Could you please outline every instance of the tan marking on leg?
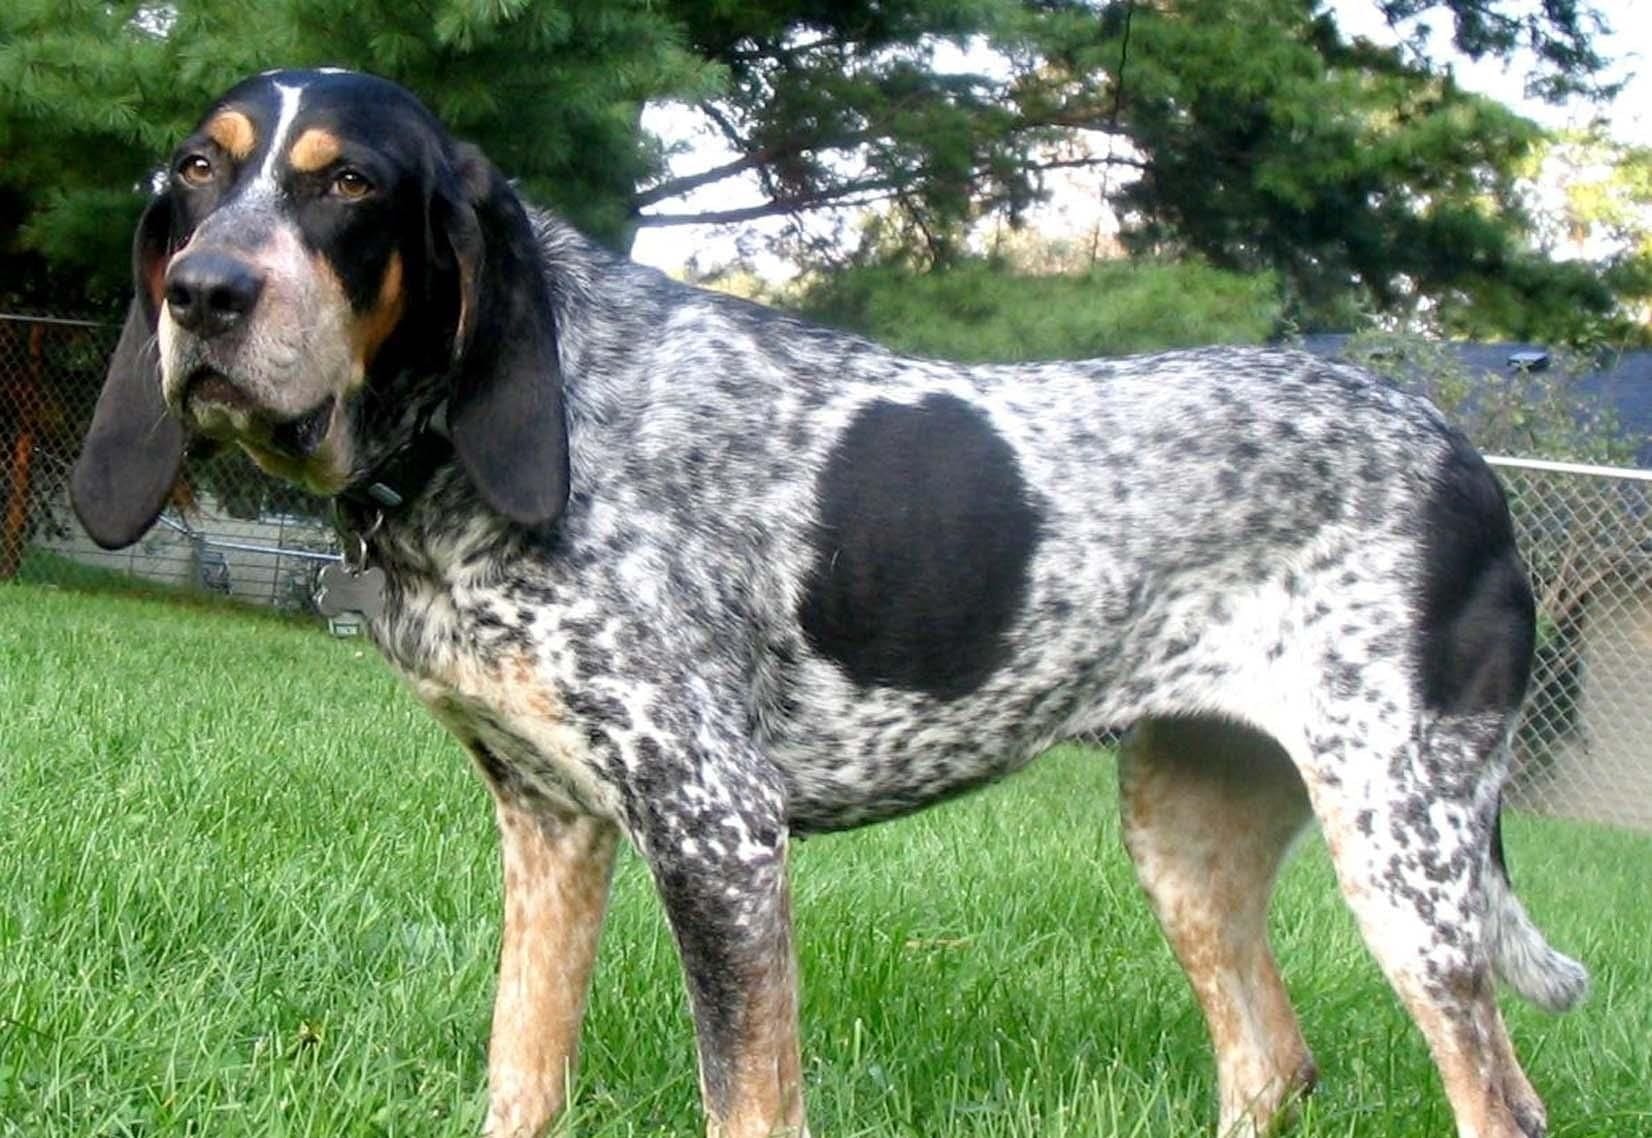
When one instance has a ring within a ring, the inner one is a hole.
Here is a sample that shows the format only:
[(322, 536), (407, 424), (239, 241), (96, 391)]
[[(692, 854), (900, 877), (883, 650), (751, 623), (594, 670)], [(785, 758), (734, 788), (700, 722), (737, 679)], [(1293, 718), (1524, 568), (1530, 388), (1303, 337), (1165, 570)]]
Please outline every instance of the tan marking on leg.
[(288, 153), (288, 162), (293, 169), (302, 173), (310, 173), (323, 169), (337, 159), (341, 152), (341, 143), (337, 136), (325, 128), (313, 127), (304, 131), (291, 146)]
[(1459, 1138), (1527, 1138), (1517, 1120), (1508, 1095), (1510, 1087), (1523, 1087), (1531, 1100), (1526, 1106), (1542, 1118), (1542, 1108), (1519, 1066), (1495, 1003), (1489, 974), (1463, 1002), (1468, 1014), (1461, 1019), (1447, 1013), (1438, 998), (1429, 994), (1421, 983), (1407, 976), (1395, 981), (1395, 988), (1427, 1041), (1455, 1117)]
[(783, 887), (778, 943), (746, 977), (741, 989), (749, 999), (744, 1009), (729, 1085), (718, 1089), (707, 1085), (702, 1071), (702, 1094), (708, 1114), (708, 1138), (808, 1138), (803, 1095), (798, 1017), (799, 980), (792, 941), (789, 891)]
[(204, 133), (236, 161), (242, 161), (251, 155), (256, 147), (257, 138), (255, 128), (247, 115), (237, 110), (224, 110), (215, 115), (205, 126)]
[(565, 1105), (612, 873), (617, 832), (612, 824), (587, 816), (555, 816), (498, 796), (495, 810), (500, 831), (505, 905), (499, 977), (489, 1052), (489, 1109), (484, 1132), (494, 1138), (537, 1138)]
[[(787, 967), (782, 974), (763, 976), (749, 990), (756, 998), (743, 1036), (722, 1112), (708, 1115), (708, 1134), (713, 1138), (807, 1138), (803, 1105), (800, 1048), (796, 1027), (795, 967)], [(707, 1094), (708, 1110), (716, 1096)]]
[(1285, 754), (1272, 741), (1243, 727), (1214, 720), (1151, 721), (1138, 726), (1119, 762), (1126, 844), (1148, 897), (1205, 1015), (1217, 1061), (1220, 1102), (1219, 1135), (1249, 1135), (1268, 1131), (1294, 1097), (1314, 1084), (1314, 1067), (1269, 946), (1266, 926), (1267, 904), (1278, 869), (1309, 815), (1305, 793)]
[(1512, 1041), (1495, 999), (1488, 1001), (1491, 1021), (1487, 1032), (1494, 1052), (1494, 1063), (1503, 1070), (1503, 1086), (1505, 1098), (1517, 1121), (1523, 1117), (1534, 1123), (1539, 1131), (1546, 1131), (1548, 1112), (1522, 1067), (1515, 1052)]
[[(496, 1138), (536, 1138), (564, 1106), (611, 874), (618, 829), (613, 823), (580, 811), (558, 789), (578, 784), (590, 803), (604, 800), (585, 767), (587, 743), (582, 732), (566, 722), (563, 704), (529, 655), (485, 663), (463, 653), (431, 659), (429, 674), (409, 677), (418, 696), (471, 749), (474, 762), (495, 793), (505, 885), (505, 915), (498, 990), (489, 1055), (490, 1104), (485, 1133)], [(500, 755), (488, 761), (471, 735), (477, 709), (484, 709), (564, 782), (552, 787), (535, 780), (542, 772), (500, 765)]]
[(530, 772), (500, 766), (500, 757), (486, 758), (470, 733), (478, 707), (503, 721), (549, 765), (576, 778), (585, 746), (581, 733), (564, 722), (564, 705), (526, 654), (485, 664), (463, 654), (433, 661), (431, 675), (409, 677), (416, 693), (471, 752), (473, 761), (494, 794), (500, 833), (505, 905), (498, 988), (489, 1053), (489, 1108), (484, 1133), (493, 1138), (537, 1138), (564, 1107), (612, 872), (618, 829), (612, 822), (575, 809), (571, 800), (535, 783)]

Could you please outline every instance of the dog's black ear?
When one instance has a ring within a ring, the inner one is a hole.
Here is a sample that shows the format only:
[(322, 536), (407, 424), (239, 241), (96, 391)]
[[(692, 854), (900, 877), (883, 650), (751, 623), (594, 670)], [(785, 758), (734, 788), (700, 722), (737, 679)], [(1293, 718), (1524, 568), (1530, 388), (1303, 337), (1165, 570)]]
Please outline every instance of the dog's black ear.
[(70, 483), (71, 499), (76, 514), (92, 539), (106, 549), (122, 548), (136, 541), (155, 521), (177, 476), (185, 448), (185, 431), (164, 403), (155, 334), (161, 290), (171, 239), (171, 218), (168, 200), (163, 194), (145, 210), (134, 243), (135, 297), (131, 304)]
[(551, 298), (527, 212), (505, 179), (477, 149), (459, 146), (455, 185), (443, 225), (457, 267), (458, 307), (454, 337), (454, 380), (448, 407), (448, 429), (465, 470), (489, 506), (517, 523), (543, 527), (560, 517), (569, 496), (569, 460), (562, 383)]

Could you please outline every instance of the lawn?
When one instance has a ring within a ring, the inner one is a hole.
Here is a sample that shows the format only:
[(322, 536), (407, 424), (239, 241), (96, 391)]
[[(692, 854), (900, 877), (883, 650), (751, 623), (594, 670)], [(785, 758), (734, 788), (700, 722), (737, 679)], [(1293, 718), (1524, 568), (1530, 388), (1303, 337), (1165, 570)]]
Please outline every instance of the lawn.
[[(0, 1137), (475, 1135), (480, 1123), (500, 890), (488, 800), (460, 754), (366, 647), (289, 622), (160, 601), (10, 585), (0, 595)], [(1201, 1020), (1136, 888), (1117, 836), (1109, 756), (1067, 747), (1004, 786), (896, 824), (801, 843), (794, 856), (811, 1121), (817, 1134), (839, 1136), (1196, 1136), (1213, 1130), (1213, 1082)], [(1652, 1136), (1652, 839), (1522, 816), (1506, 828), (1520, 892), (1556, 941), (1591, 964), (1597, 988), (1583, 1011), (1554, 1020), (1508, 999), (1512, 1031), (1550, 1108), (1554, 1136)], [(1297, 1135), (1441, 1138), (1450, 1119), (1422, 1044), (1361, 948), (1315, 841), (1289, 870), (1276, 911), (1275, 940), (1323, 1076)], [(570, 1135), (691, 1134), (699, 1129), (690, 1029), (671, 943), (640, 863), (624, 859), (602, 949)]]

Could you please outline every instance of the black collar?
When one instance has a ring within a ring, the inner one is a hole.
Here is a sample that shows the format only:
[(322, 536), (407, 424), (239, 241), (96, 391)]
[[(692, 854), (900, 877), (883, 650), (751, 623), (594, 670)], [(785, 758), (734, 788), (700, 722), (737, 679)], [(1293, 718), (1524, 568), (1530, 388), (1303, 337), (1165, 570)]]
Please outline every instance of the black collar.
[(363, 476), (338, 493), (336, 498), (342, 513), (363, 518), (393, 513), (422, 493), (438, 470), (452, 458), (454, 451), (446, 426), (447, 405), (445, 401), (420, 420), (409, 440), (385, 457)]

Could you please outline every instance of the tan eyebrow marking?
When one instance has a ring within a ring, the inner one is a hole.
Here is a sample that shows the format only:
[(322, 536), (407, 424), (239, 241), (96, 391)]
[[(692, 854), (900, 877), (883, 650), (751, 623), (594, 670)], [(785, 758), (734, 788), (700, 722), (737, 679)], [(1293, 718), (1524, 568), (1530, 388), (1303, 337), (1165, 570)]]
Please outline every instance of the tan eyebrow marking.
[(302, 172), (311, 172), (321, 169), (338, 158), (342, 150), (339, 138), (330, 131), (322, 128), (310, 128), (303, 132), (294, 143), (289, 153), (289, 163), (293, 169)]
[(234, 159), (240, 161), (251, 155), (256, 145), (256, 132), (250, 119), (244, 113), (234, 110), (225, 110), (213, 117), (206, 125), (204, 133)]

